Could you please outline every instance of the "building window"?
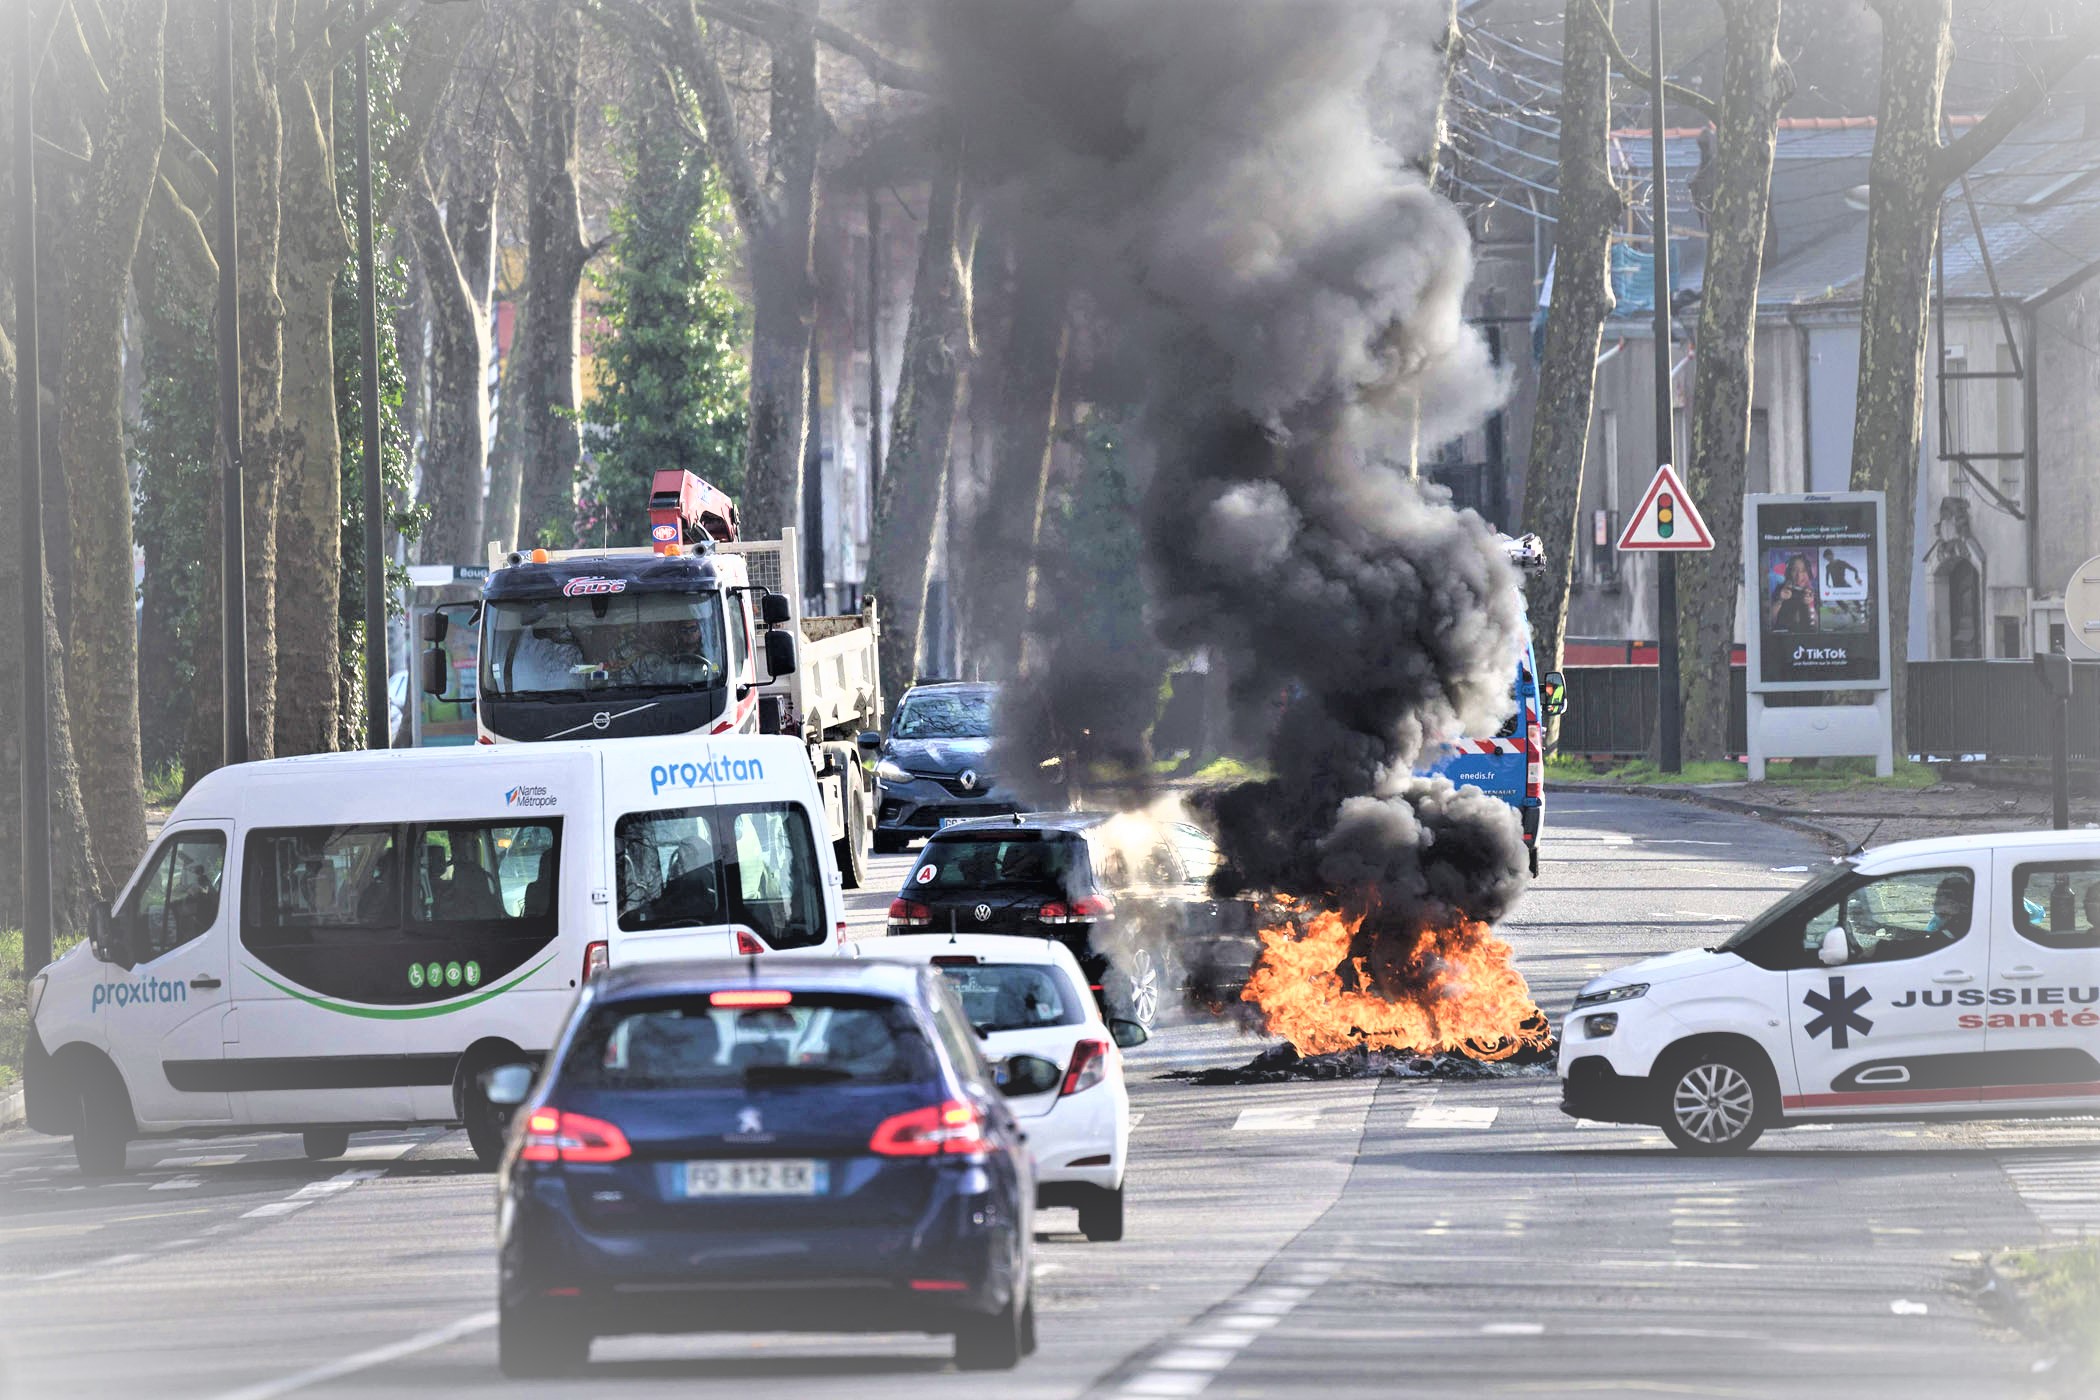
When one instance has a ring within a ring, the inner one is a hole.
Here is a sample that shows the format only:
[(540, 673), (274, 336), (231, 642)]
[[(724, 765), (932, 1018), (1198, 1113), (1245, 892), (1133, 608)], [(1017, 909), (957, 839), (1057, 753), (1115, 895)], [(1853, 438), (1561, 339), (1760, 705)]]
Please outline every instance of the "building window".
[[(1996, 381), (1997, 452), (2009, 454), (2023, 454), (2025, 434), (2023, 380), (2016, 378), (2002, 378)], [(2025, 491), (2025, 461), (2023, 456), (2001, 457), (1998, 463), (1997, 480), (2001, 493), (2014, 502), (2020, 501)], [(2002, 344), (1997, 347), (1997, 371), (2005, 375), (2012, 375), (2015, 367), (2011, 346)]]
[(2002, 659), (2019, 659), (2022, 655), (2020, 619), (2016, 616), (2002, 616), (1996, 617), (1997, 656)]
[(1947, 656), (1957, 659), (1982, 657), (1979, 578), (1974, 565), (1965, 560), (1953, 560), (1940, 570), (1943, 589), (1944, 614), (1947, 620)]
[(1954, 376), (1967, 374), (1969, 367), (1964, 346), (1948, 346), (1943, 354), (1941, 394), (1941, 428), (1943, 439), (1939, 445), (1940, 455), (1946, 459), (1947, 493), (1960, 498), (1966, 494), (1963, 464), (1954, 456), (1970, 449), (1966, 408), (1968, 381)]

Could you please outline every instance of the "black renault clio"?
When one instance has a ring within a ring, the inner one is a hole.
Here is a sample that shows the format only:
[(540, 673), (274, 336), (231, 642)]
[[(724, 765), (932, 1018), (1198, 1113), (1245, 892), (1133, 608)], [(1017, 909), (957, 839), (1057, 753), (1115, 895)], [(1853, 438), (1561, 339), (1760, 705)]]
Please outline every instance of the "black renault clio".
[(929, 966), (778, 960), (650, 966), (614, 972), (588, 985), (536, 1085), (524, 1065), (491, 1072), (490, 1096), (520, 1104), (499, 1177), (500, 1365), (507, 1376), (540, 1376), (581, 1366), (594, 1336), (622, 1333), (919, 1331), (952, 1335), (962, 1369), (1008, 1369), (1035, 1346), (1030, 1282), (1035, 1169), (946, 979)]

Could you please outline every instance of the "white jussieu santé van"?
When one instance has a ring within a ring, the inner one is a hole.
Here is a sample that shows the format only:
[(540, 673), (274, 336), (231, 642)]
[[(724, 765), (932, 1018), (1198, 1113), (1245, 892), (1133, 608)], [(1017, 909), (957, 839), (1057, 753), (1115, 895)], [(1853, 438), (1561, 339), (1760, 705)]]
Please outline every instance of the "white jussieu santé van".
[(1681, 1149), (1714, 1152), (1744, 1149), (1766, 1128), (1849, 1119), (2082, 1115), (2100, 1106), (2100, 831), (1999, 833), (1893, 844), (1834, 864), (1712, 949), (1682, 951), (1620, 968), (1585, 985), (1563, 1023), (1560, 1053), (1564, 1112), (1584, 1118), (1657, 1124)]
[(25, 1075), (31, 1126), (73, 1138), (83, 1170), (120, 1170), (132, 1136), (266, 1128), (304, 1131), (310, 1156), (340, 1155), (352, 1128), (463, 1122), (485, 1161), (500, 1153), (504, 1117), (481, 1095), (482, 1070), (535, 1057), (550, 1046), (581, 983), (607, 963), (778, 952), (833, 953), (844, 926), (839, 880), (814, 774), (798, 740), (775, 736), (668, 736), (565, 744), (349, 753), (241, 764), (208, 774), (184, 797), (95, 933), (32, 979)]

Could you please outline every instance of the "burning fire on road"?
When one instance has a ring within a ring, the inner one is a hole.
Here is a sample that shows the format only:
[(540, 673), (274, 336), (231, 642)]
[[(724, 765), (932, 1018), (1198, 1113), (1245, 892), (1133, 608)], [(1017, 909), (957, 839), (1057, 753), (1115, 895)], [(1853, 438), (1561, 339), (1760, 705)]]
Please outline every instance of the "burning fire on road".
[(1333, 910), (1290, 909), (1286, 918), (1260, 929), (1261, 956), (1240, 997), (1260, 1010), (1264, 1029), (1285, 1039), (1300, 1055), (1326, 1055), (1355, 1049), (1459, 1054), (1489, 1062), (1547, 1048), (1551, 1034), (1513, 961), (1511, 947), (1483, 922), (1461, 918), (1407, 937), (1380, 937), (1375, 908), (1352, 917)]

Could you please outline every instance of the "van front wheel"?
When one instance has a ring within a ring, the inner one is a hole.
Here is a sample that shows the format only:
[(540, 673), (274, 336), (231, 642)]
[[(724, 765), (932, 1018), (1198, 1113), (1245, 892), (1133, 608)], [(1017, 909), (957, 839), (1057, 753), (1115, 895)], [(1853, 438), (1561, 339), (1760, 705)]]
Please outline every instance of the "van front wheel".
[(1768, 1113), (1766, 1078), (1743, 1052), (1722, 1049), (1678, 1055), (1657, 1078), (1663, 1096), (1661, 1125), (1671, 1142), (1682, 1151), (1705, 1155), (1733, 1154), (1747, 1150), (1762, 1134)]
[(105, 1177), (120, 1174), (127, 1168), (128, 1143), (136, 1128), (126, 1090), (114, 1069), (103, 1065), (82, 1074), (80, 1118), (72, 1140), (78, 1169), (86, 1176)]

